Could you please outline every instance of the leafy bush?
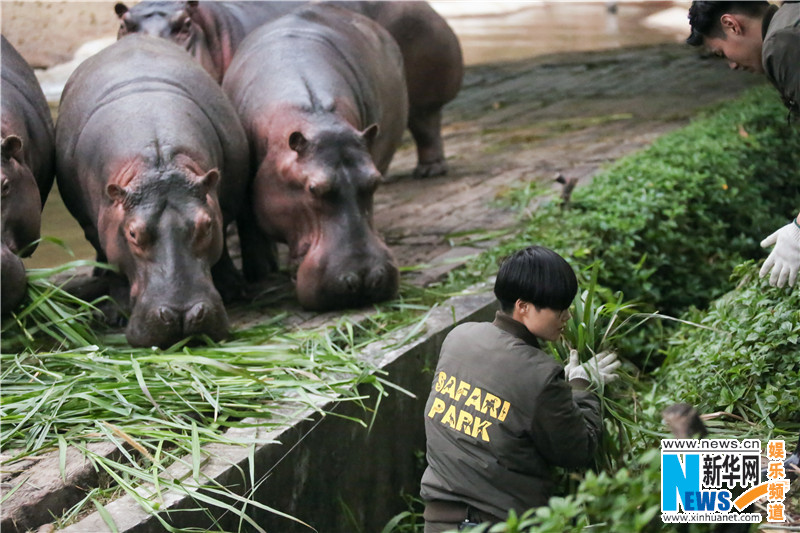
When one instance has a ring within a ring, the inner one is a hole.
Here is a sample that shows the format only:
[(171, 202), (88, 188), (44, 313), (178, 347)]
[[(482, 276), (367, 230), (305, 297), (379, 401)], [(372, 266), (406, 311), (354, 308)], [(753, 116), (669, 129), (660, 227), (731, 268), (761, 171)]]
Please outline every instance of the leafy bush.
[(551, 497), (547, 506), (529, 510), (519, 517), (512, 511), (507, 521), (493, 526), (484, 525), (469, 529), (470, 533), (564, 533), (585, 531), (587, 527), (592, 531), (609, 532), (676, 531), (661, 522), (658, 514), (660, 507), (660, 492), (652, 489), (660, 484), (660, 455), (656, 449), (645, 453), (639, 460), (613, 474), (588, 472), (575, 493), (564, 497)]
[(800, 163), (800, 136), (783, 121), (779, 101), (771, 92), (768, 98), (761, 89), (682, 130), (657, 140), (651, 148), (623, 160), (596, 179), (591, 186), (576, 191), (575, 202), (587, 212), (585, 217), (576, 218), (580, 227), (593, 232), (590, 256), (602, 259), (604, 266), (601, 283), (623, 291), (627, 298), (641, 299), (673, 315), (692, 305), (700, 307), (724, 291), (730, 270), (745, 258), (752, 258), (761, 255), (758, 242), (794, 214), (800, 201), (800, 189), (794, 174)]
[(748, 420), (763, 420), (769, 426), (800, 420), (800, 403), (797, 398), (800, 387), (800, 290), (787, 291), (769, 286), (766, 281), (759, 279), (757, 267), (750, 262), (736, 269), (734, 277), (739, 279), (738, 287), (717, 300), (704, 312), (693, 311), (689, 319), (700, 324), (705, 328), (683, 326), (672, 337), (666, 360), (659, 373), (663, 391), (677, 401), (691, 402), (702, 412), (723, 410), (735, 413)]
[[(771, 88), (758, 89), (675, 132), (659, 138), (650, 148), (622, 159), (595, 177), (590, 185), (575, 189), (571, 209), (561, 210), (560, 200), (540, 205), (530, 213), (524, 230), (498, 250), (501, 255), (533, 242), (545, 245), (583, 265), (602, 261), (599, 284), (624, 293), (626, 300), (635, 300), (675, 316), (691, 306), (702, 307), (732, 287), (727, 281), (732, 268), (746, 259), (763, 256), (758, 243), (794, 215), (800, 202), (800, 184), (795, 175), (800, 163), (800, 132), (786, 124), (782, 104)], [(473, 269), (491, 268), (496, 254), (473, 265)], [(514, 203), (513, 193), (507, 202)]]

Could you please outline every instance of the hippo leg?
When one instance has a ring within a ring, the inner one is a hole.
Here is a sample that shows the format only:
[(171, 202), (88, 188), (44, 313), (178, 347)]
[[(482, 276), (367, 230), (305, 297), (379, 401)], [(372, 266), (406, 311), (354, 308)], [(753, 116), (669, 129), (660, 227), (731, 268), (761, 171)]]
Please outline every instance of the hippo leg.
[(24, 266), (20, 258), (13, 253), (4, 243), (2, 246), (2, 275), (0, 281), (0, 287), (2, 287), (2, 294), (0, 297), (2, 315), (6, 315), (15, 309), (25, 297), (27, 285), (27, 280)]
[(260, 231), (254, 217), (249, 209), (244, 209), (237, 222), (241, 250), (242, 270), (246, 281), (251, 282), (263, 281), (272, 273), (278, 271), (278, 256), (276, 243)]
[(408, 126), (417, 145), (418, 163), (414, 171), (414, 178), (420, 178), (438, 176), (446, 174), (448, 169), (444, 154), (441, 130), (442, 106), (436, 105), (427, 107), (411, 107), (409, 114)]
[(110, 285), (107, 276), (95, 275), (90, 277), (75, 277), (66, 282), (62, 287), (64, 291), (78, 298), (87, 302), (91, 302), (97, 299), (110, 294)]
[(112, 327), (123, 327), (127, 325), (130, 308), (130, 286), (126, 277), (112, 271), (100, 269), (100, 277), (104, 280), (105, 286), (108, 290), (108, 298), (101, 299), (96, 305), (106, 323)]
[(242, 298), (244, 294), (244, 280), (237, 270), (228, 252), (227, 243), (223, 247), (222, 255), (217, 263), (212, 267), (211, 271), (214, 284), (224, 303), (228, 303)]

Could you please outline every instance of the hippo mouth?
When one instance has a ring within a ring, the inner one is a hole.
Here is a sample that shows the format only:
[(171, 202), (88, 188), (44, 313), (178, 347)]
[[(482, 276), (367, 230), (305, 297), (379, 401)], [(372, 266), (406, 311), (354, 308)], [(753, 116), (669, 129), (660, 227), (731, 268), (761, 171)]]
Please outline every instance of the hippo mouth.
[(311, 244), (308, 242), (301, 243), (295, 248), (290, 249), (290, 252), (287, 265), (290, 278), (293, 284), (297, 283), (298, 270), (305, 261), (311, 249)]
[(316, 249), (308, 248), (305, 254), (296, 256), (297, 268), (293, 276), (299, 302), (304, 308), (312, 310), (331, 310), (358, 307), (391, 299), (397, 294), (399, 283), (399, 272), (389, 251), (371, 256), (347, 256), (343, 258), (331, 253), (327, 255)]
[(217, 298), (209, 298), (181, 306), (167, 304), (151, 305), (138, 304), (134, 308), (126, 332), (126, 338), (132, 346), (144, 347), (155, 346), (166, 348), (186, 338), (207, 336), (214, 341), (224, 340), (228, 333), (228, 317), (221, 300), (218, 295)]

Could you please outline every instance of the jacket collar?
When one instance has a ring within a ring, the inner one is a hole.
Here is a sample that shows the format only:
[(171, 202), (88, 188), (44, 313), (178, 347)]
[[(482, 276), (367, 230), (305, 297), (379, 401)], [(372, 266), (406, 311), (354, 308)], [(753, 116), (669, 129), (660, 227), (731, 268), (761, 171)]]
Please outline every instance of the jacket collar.
[(502, 311), (497, 311), (493, 324), (500, 329), (509, 333), (520, 339), (526, 343), (536, 348), (540, 348), (539, 342), (536, 336), (531, 333), (523, 324)]
[(762, 41), (765, 39), (772, 19), (779, 8), (775, 5), (770, 5), (765, 14), (762, 20)]

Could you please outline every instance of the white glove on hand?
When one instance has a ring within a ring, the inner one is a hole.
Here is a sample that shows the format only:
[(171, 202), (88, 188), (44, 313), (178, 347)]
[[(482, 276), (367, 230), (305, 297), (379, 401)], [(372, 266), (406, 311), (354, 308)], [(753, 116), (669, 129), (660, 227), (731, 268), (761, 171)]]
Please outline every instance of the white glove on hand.
[(772, 270), (769, 280), (771, 286), (784, 287), (788, 282), (788, 286), (794, 286), (800, 267), (800, 227), (793, 221), (775, 232), (761, 242), (761, 246), (765, 248), (775, 244), (775, 247), (766, 260), (760, 271), (760, 277), (764, 277), (768, 272)]
[(570, 356), (568, 362), (565, 366), (565, 380), (569, 381), (572, 379), (583, 379), (587, 381), (591, 381), (587, 372), (581, 365), (578, 356), (578, 351), (573, 348), (570, 352)]
[(613, 352), (602, 352), (597, 354), (584, 364), (580, 364), (577, 350), (570, 350), (570, 357), (568, 362), (565, 366), (565, 378), (568, 382), (573, 379), (582, 379), (600, 384), (606, 384), (611, 382), (618, 378), (615, 371), (621, 364), (617, 359), (617, 355)]

